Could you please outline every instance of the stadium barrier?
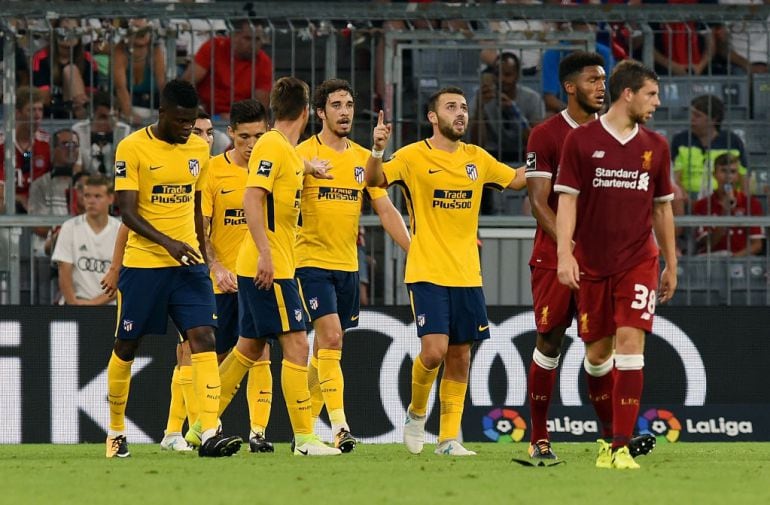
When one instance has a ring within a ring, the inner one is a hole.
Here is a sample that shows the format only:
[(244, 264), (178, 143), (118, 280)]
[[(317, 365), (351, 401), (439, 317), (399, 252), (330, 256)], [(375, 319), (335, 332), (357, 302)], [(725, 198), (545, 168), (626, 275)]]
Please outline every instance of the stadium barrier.
[[(663, 441), (770, 441), (770, 405), (764, 364), (770, 362), (770, 349), (760, 337), (770, 325), (770, 312), (758, 307), (662, 307), (656, 317), (653, 335), (647, 340), (644, 395), (637, 428), (655, 433)], [(3, 421), (0, 444), (103, 442), (108, 423), (106, 368), (111, 349), (115, 320), (115, 308), (23, 307), (0, 307), (0, 417)], [(358, 328), (347, 333), (343, 357), (346, 409), (352, 430), (364, 443), (385, 443), (401, 441), (404, 413), (409, 400), (411, 362), (420, 350), (409, 308), (395, 307), (362, 311)], [(529, 436), (526, 378), (535, 337), (533, 312), (524, 307), (489, 307), (491, 338), (474, 349), (462, 431), (464, 440), (498, 442), (527, 441)], [(174, 365), (174, 334), (146, 337), (133, 365), (131, 391), (127, 413), (127, 436), (132, 443), (156, 443), (163, 434), (168, 410), (170, 376)], [(555, 441), (590, 441), (596, 439), (600, 428), (587, 398), (582, 369), (583, 352), (573, 324), (567, 335), (549, 423)], [(287, 441), (292, 437), (280, 387), (280, 349), (273, 349), (274, 401), (268, 432), (271, 440)], [(243, 393), (239, 393), (222, 419), (230, 433), (248, 434), (248, 413)], [(438, 399), (434, 387), (427, 426), (429, 443), (438, 431)], [(332, 435), (324, 417), (316, 429), (327, 440)]]

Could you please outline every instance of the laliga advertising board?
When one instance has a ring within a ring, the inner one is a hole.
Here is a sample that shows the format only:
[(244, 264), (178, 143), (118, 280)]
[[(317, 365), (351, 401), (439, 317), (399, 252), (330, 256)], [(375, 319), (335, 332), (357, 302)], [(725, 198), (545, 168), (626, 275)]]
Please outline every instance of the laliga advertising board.
[[(656, 434), (660, 442), (697, 441), (770, 440), (770, 401), (763, 364), (770, 362), (770, 348), (759, 338), (770, 326), (770, 310), (759, 307), (660, 308), (645, 350), (645, 389), (636, 430)], [(5, 386), (0, 395), (0, 415), (6, 428), (0, 434), (0, 443), (70, 443), (103, 441), (108, 419), (106, 392), (106, 368), (114, 334), (115, 308), (5, 307), (0, 307), (0, 378)], [(346, 409), (351, 427), (364, 443), (388, 443), (401, 441), (403, 419), (410, 393), (410, 369), (420, 348), (410, 310), (404, 306), (361, 311), (358, 328), (346, 334), (343, 355)], [(526, 307), (493, 307), (489, 309), (491, 338), (474, 349), (462, 430), (464, 440), (508, 443), (529, 440), (526, 378), (535, 338), (533, 313)], [(162, 436), (168, 409), (170, 379), (175, 360), (173, 331), (164, 336), (147, 336), (135, 361), (127, 417), (127, 434), (132, 443), (157, 442)], [(588, 399), (582, 370), (583, 347), (573, 326), (567, 333), (548, 423), (555, 441), (594, 441), (600, 429)], [(269, 431), (272, 440), (288, 441), (291, 436), (280, 387), (275, 387)], [(238, 394), (222, 420), (230, 432), (244, 434), (248, 433), (248, 413), (243, 393)], [(427, 426), (429, 443), (438, 431), (438, 398), (434, 387)], [(279, 377), (280, 349), (273, 349), (273, 377)], [(317, 431), (326, 439), (332, 438), (328, 425), (320, 422)]]

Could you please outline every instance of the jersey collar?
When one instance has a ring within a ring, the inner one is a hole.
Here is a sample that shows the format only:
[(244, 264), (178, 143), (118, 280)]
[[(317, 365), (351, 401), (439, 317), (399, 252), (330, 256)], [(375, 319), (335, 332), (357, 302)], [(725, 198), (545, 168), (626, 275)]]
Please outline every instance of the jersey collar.
[(639, 124), (635, 124), (634, 128), (630, 134), (625, 138), (620, 137), (606, 122), (604, 115), (599, 118), (600, 123), (606, 132), (609, 134), (622, 145), (626, 145), (628, 143), (638, 134), (639, 130)]

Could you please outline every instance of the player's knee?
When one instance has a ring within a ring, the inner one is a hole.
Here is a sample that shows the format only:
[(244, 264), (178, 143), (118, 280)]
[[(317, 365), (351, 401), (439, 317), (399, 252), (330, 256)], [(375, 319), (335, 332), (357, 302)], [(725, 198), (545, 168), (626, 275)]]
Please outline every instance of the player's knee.
[(342, 333), (334, 331), (335, 332), (330, 332), (323, 336), (321, 339), (319, 334), (318, 337), (318, 345), (320, 349), (327, 349), (338, 350), (342, 349)]
[(279, 338), (284, 357), (288, 361), (302, 366), (306, 366), (308, 358), (309, 348), (305, 332), (292, 332), (283, 335)]
[(188, 331), (186, 335), (189, 345), (190, 353), (195, 354), (203, 352), (214, 352), (216, 347), (215, 344), (215, 337), (213, 331), (209, 328), (196, 328)]
[(121, 360), (126, 361), (132, 361), (138, 348), (139, 344), (139, 340), (128, 340), (116, 339), (113, 349), (115, 353)]

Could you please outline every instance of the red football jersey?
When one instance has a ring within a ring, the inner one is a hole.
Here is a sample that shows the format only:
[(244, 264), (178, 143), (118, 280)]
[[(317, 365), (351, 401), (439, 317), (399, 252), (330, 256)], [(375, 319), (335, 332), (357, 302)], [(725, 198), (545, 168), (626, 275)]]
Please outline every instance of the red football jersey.
[[(525, 172), (528, 179), (532, 177), (545, 178), (553, 182), (555, 180), (565, 138), (575, 128), (579, 126), (569, 115), (565, 109), (535, 127), (530, 134), (527, 145), (526, 167)], [(540, 268), (557, 269), (556, 242), (538, 225), (535, 236), (531, 258), (529, 264)], [(558, 194), (554, 191), (552, 186), (548, 199), (548, 206), (556, 213), (558, 202)]]
[[(752, 196), (750, 201), (742, 191), (735, 192), (736, 206), (729, 213), (725, 213), (718, 195), (714, 193), (709, 197), (705, 197), (695, 202), (692, 213), (696, 215), (709, 215), (710, 206), (710, 214), (718, 216), (729, 215), (737, 216), (746, 215), (759, 216), (763, 215), (761, 202)], [(728, 250), (734, 254), (746, 250), (748, 239), (765, 238), (763, 227), (753, 226), (755, 227), (730, 227), (726, 235), (716, 244), (711, 248), (711, 252), (724, 251)], [(698, 231), (699, 238), (713, 231), (713, 227), (701, 227)], [(699, 248), (699, 253), (707, 253), (705, 244)]]
[(644, 127), (638, 125), (627, 139), (621, 139), (605, 125), (605, 116), (572, 131), (566, 138), (554, 190), (578, 195), (574, 252), (582, 273), (593, 278), (601, 278), (630, 269), (644, 260), (659, 254), (652, 232), (652, 218), (653, 202), (672, 201), (673, 192), (670, 176), (669, 145), (663, 137)]
[[(31, 182), (51, 170), (51, 150), (50, 137), (48, 133), (42, 130), (38, 130), (34, 135), (34, 141), (31, 150), (25, 152), (19, 149), (18, 144), (15, 149), (16, 155), (15, 163), (16, 179), (16, 194), (25, 196), (28, 195)], [(4, 157), (0, 156), (0, 180), (4, 180), (5, 176)], [(0, 134), (0, 150), (4, 150), (4, 135)]]

